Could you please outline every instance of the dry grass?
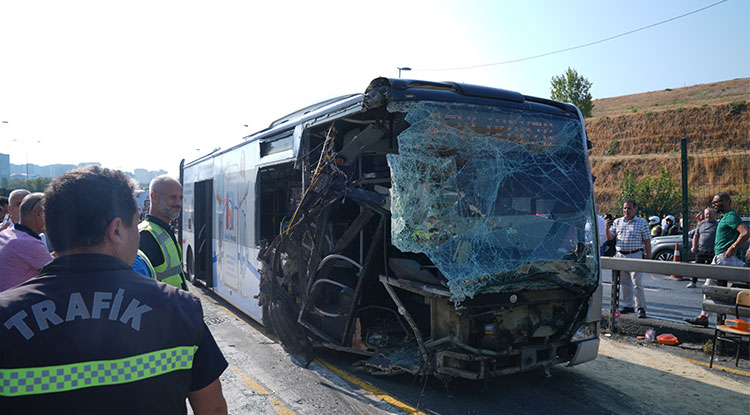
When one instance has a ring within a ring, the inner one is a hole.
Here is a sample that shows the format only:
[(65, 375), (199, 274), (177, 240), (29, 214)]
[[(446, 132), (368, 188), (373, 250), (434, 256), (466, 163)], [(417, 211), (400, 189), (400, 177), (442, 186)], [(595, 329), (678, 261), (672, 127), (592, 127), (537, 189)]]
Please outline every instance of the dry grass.
[[(696, 210), (707, 204), (714, 193), (720, 190), (727, 191), (731, 194), (750, 194), (750, 150), (739, 152), (718, 153), (712, 154), (708, 153), (689, 156), (688, 161), (689, 170), (688, 179), (689, 187), (694, 197), (694, 202), (691, 208)], [(647, 176), (659, 177), (662, 166), (671, 174), (677, 183), (681, 183), (681, 162), (679, 153), (672, 155), (666, 154), (646, 156), (604, 157), (591, 157), (592, 172), (597, 178), (595, 185), (595, 192), (598, 206), (608, 207), (620, 197), (620, 183), (627, 171), (632, 171), (637, 179), (641, 179)]]
[[(750, 78), (664, 91), (604, 99), (595, 101), (594, 118), (587, 119), (587, 135), (595, 145), (590, 154), (593, 175), (597, 177), (595, 189), (598, 206), (609, 207), (620, 195), (619, 184), (626, 171), (631, 170), (639, 181), (647, 176), (658, 177), (663, 166), (680, 184), (680, 140), (686, 136), (688, 147), (689, 188), (694, 197), (694, 205), (690, 209), (700, 209), (716, 191), (723, 190), (735, 194), (750, 195), (750, 104), (741, 101), (750, 101)], [(640, 108), (636, 113), (632, 112), (631, 107)], [(645, 112), (640, 107), (648, 108)]]
[(606, 116), (613, 117), (632, 114), (634, 109), (639, 113), (651, 111), (660, 111), (706, 105), (717, 105), (724, 104), (734, 101), (750, 101), (750, 77), (707, 84), (702, 84), (680, 88), (666, 88), (662, 91), (658, 91), (594, 100), (594, 107), (592, 113), (593, 118)]
[(660, 154), (680, 151), (680, 139), (686, 136), (688, 143), (688, 151), (692, 153), (712, 151), (732, 151), (750, 148), (750, 112), (747, 104), (739, 106), (739, 113), (731, 113), (730, 103), (702, 108), (698, 107), (686, 109), (624, 115), (613, 118), (605, 117), (587, 120), (587, 134), (595, 146), (590, 155), (599, 156), (607, 154), (612, 141), (618, 141), (618, 151), (615, 155), (627, 155)]

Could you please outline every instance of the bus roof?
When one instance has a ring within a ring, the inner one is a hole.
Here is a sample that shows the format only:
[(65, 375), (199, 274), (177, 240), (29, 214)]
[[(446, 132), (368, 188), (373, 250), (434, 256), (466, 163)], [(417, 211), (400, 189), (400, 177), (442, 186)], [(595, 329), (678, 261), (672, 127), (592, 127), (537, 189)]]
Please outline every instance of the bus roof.
[(185, 164), (189, 165), (200, 161), (232, 150), (248, 142), (278, 133), (299, 124), (327, 113), (341, 111), (354, 105), (361, 104), (367, 94), (376, 89), (385, 87), (391, 91), (391, 97), (400, 100), (474, 101), (480, 101), (486, 103), (490, 101), (503, 101), (514, 106), (525, 107), (546, 112), (552, 112), (578, 118), (580, 113), (576, 107), (571, 104), (521, 94), (517, 92), (503, 89), (477, 85), (452, 82), (441, 82), (394, 78), (379, 77), (371, 81), (364, 93), (354, 93), (327, 99), (308, 106), (293, 112), (272, 122), (269, 127), (244, 137), (242, 141), (229, 148), (221, 150), (217, 149)]

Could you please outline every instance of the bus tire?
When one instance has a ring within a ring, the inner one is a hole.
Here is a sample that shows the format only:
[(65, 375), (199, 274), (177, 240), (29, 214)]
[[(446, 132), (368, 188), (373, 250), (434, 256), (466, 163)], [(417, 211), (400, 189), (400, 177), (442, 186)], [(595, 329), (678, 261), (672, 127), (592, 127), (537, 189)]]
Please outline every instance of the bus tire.
[(262, 324), (269, 332), (273, 330), (270, 319), (269, 309), (269, 305), (267, 301), (262, 304)]
[(297, 354), (303, 353), (309, 346), (309, 341), (306, 336), (304, 328), (297, 324), (294, 314), (289, 306), (281, 299), (274, 299), (268, 306), (269, 319), (272, 329), (280, 341), (285, 350), (290, 353)]

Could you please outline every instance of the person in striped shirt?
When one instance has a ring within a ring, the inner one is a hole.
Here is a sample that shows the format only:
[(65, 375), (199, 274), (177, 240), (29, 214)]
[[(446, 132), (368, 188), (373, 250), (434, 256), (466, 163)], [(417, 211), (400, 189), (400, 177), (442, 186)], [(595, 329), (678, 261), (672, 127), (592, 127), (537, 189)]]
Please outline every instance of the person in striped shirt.
[[(606, 227), (608, 239), (617, 239), (615, 257), (643, 259), (651, 257), (651, 234), (647, 222), (644, 218), (636, 216), (637, 204), (634, 199), (630, 198), (623, 201), (623, 210), (624, 216), (613, 221), (609, 220)], [(641, 272), (627, 271), (622, 273), (623, 277), (621, 281), (623, 307), (620, 313), (632, 313), (637, 310), (639, 318), (646, 318), (646, 302)]]

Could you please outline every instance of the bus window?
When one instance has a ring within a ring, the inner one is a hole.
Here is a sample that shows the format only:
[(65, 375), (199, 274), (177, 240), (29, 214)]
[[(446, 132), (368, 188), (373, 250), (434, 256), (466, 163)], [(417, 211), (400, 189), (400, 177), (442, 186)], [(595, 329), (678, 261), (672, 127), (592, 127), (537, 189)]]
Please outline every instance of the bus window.
[(293, 169), (293, 164), (286, 163), (279, 165), (261, 168), (258, 174), (258, 182), (257, 198), (258, 208), (256, 232), (256, 245), (260, 246), (265, 241), (269, 241), (276, 237), (281, 231), (281, 225), (285, 218), (288, 223), (294, 213), (294, 208), (299, 200), (301, 185), (300, 171)]

